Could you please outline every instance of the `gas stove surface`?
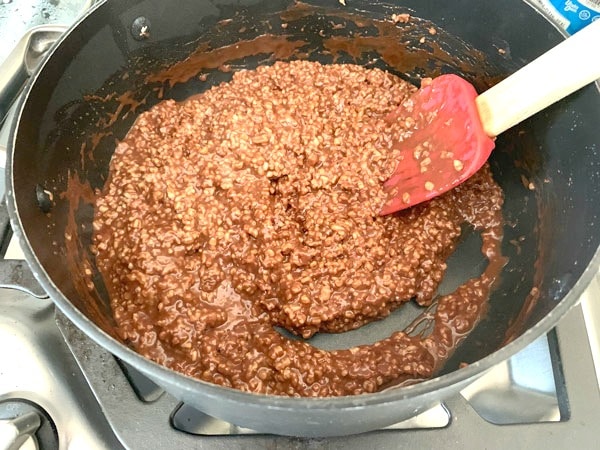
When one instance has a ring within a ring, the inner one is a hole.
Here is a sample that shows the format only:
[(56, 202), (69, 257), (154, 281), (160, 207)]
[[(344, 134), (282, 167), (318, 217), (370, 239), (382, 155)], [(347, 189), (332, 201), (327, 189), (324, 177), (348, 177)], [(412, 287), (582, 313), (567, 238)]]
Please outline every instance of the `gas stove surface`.
[[(48, 298), (36, 298), (13, 289), (0, 288), (0, 448), (80, 449), (205, 448), (241, 449), (264, 448), (328, 448), (333, 449), (454, 447), (554, 449), (570, 447), (591, 448), (596, 446), (596, 431), (600, 424), (600, 392), (597, 374), (600, 370), (600, 280), (597, 276), (577, 304), (556, 328), (507, 361), (493, 368), (453, 398), (444, 401), (417, 417), (381, 430), (355, 436), (321, 439), (306, 439), (264, 435), (212, 418), (181, 403), (91, 341), (62, 315)], [(68, 25), (94, 1), (60, 0), (39, 1), (0, 0), (0, 41), (14, 45), (34, 26), (46, 23)], [(0, 163), (4, 162), (8, 125), (0, 128)], [(22, 260), (22, 252), (12, 240), (4, 258)], [(10, 46), (5, 45), (0, 51), (0, 66), (8, 55)], [(4, 192), (4, 173), (0, 170), (0, 198)], [(15, 438), (15, 430), (23, 431), (24, 439)], [(9, 113), (5, 126), (13, 119)]]

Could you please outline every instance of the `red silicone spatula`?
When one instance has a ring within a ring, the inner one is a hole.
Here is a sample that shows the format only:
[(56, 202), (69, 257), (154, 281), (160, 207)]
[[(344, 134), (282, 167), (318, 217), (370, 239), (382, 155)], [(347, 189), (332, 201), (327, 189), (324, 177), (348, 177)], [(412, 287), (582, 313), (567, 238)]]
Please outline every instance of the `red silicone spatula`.
[[(490, 89), (479, 95), (471, 84), (456, 75), (443, 75), (423, 84), (412, 97), (389, 116), (389, 120), (405, 120), (409, 116), (415, 121), (414, 132), (406, 139), (399, 142), (400, 160), (394, 173), (383, 185), (389, 196), (380, 213), (384, 215), (410, 207), (446, 192), (469, 178), (485, 163), (494, 147), (494, 138), (501, 133), (600, 77), (600, 20), (597, 20)], [(599, 117), (589, 118), (600, 126)]]

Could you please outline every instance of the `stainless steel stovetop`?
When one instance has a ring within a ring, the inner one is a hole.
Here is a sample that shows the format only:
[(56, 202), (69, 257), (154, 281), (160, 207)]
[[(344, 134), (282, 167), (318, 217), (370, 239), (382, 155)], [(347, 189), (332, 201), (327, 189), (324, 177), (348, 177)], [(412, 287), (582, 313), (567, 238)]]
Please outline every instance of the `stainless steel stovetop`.
[[(507, 361), (492, 369), (455, 397), (445, 401), (419, 416), (386, 429), (356, 436), (321, 439), (306, 439), (261, 435), (207, 416), (181, 403), (92, 342), (55, 309), (52, 301), (0, 287), (0, 448), (47, 449), (118, 449), (207, 448), (226, 449), (279, 448), (379, 449), (451, 447), (478, 448), (525, 448), (530, 449), (595, 448), (600, 420), (600, 393), (598, 376), (600, 369), (600, 278), (596, 276), (578, 304), (556, 328)], [(0, 0), (0, 42), (16, 45), (20, 37), (34, 26), (49, 22), (66, 24), (94, 2), (73, 0)], [(22, 252), (12, 240), (6, 252), (6, 259), (22, 259)], [(0, 163), (3, 163), (8, 126), (0, 129)], [(10, 51), (6, 45), (0, 49), (0, 76), (3, 61)], [(16, 430), (23, 431), (24, 438), (14, 444)], [(3, 192), (3, 174), (0, 170), (0, 197)], [(0, 205), (0, 229), (4, 214)]]

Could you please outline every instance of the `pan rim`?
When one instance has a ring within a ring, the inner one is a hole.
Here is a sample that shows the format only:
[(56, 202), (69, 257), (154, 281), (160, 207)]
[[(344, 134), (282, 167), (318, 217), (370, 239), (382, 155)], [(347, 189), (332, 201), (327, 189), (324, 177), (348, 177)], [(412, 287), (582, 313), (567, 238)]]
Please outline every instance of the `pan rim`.
[(62, 43), (87, 17), (106, 4), (108, 0), (102, 0), (91, 8), (62, 35), (29, 80), (18, 102), (17, 109), (10, 131), (7, 151), (6, 170), (6, 193), (7, 207), (13, 232), (23, 250), (26, 260), (36, 279), (62, 313), (91, 339), (113, 355), (134, 366), (151, 378), (167, 379), (169, 384), (177, 386), (181, 390), (203, 395), (207, 400), (215, 400), (238, 404), (252, 403), (269, 409), (294, 411), (299, 409), (343, 411), (393, 403), (425, 396), (457, 385), (461, 385), (479, 376), (492, 367), (506, 360), (549, 331), (577, 304), (581, 296), (600, 268), (600, 247), (596, 249), (589, 263), (570, 291), (538, 322), (513, 341), (485, 357), (461, 369), (411, 385), (369, 394), (334, 397), (292, 397), (252, 393), (218, 385), (184, 375), (144, 357), (110, 336), (75, 307), (54, 283), (37, 257), (27, 237), (22, 223), (16, 198), (13, 171), (13, 160), (17, 144), (16, 140), (22, 115), (30, 94), (45, 66)]

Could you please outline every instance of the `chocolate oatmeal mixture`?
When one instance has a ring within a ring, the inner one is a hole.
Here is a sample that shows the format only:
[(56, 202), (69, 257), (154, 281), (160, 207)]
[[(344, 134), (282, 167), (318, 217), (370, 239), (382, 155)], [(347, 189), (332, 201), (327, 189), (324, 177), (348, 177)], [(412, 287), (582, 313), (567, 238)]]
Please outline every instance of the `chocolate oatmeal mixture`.
[(431, 377), (437, 363), (478, 320), (494, 276), (487, 273), (439, 301), (433, 333), (425, 337), (412, 337), (400, 331), (375, 344), (335, 351), (321, 351), (307, 342), (283, 337), (273, 326), (281, 326), (306, 339), (318, 332), (343, 332), (384, 317), (412, 297), (421, 305), (430, 305), (465, 221), (482, 231), (485, 251), (491, 261), (499, 252), (502, 194), (486, 167), (464, 185), (435, 200), (403, 212), (383, 217), (378, 214), (386, 198), (381, 185), (394, 170), (398, 155), (393, 143), (409, 131), (410, 119), (385, 120), (415, 88), (384, 71), (351, 65), (330, 65), (297, 61), (234, 73), (233, 79), (181, 104), (166, 100), (141, 116), (113, 154), (109, 179), (96, 205), (94, 244), (98, 266), (105, 280), (122, 337), (141, 354), (185, 374), (222, 385), (259, 393), (302, 396), (331, 396), (373, 392), (409, 378)]

